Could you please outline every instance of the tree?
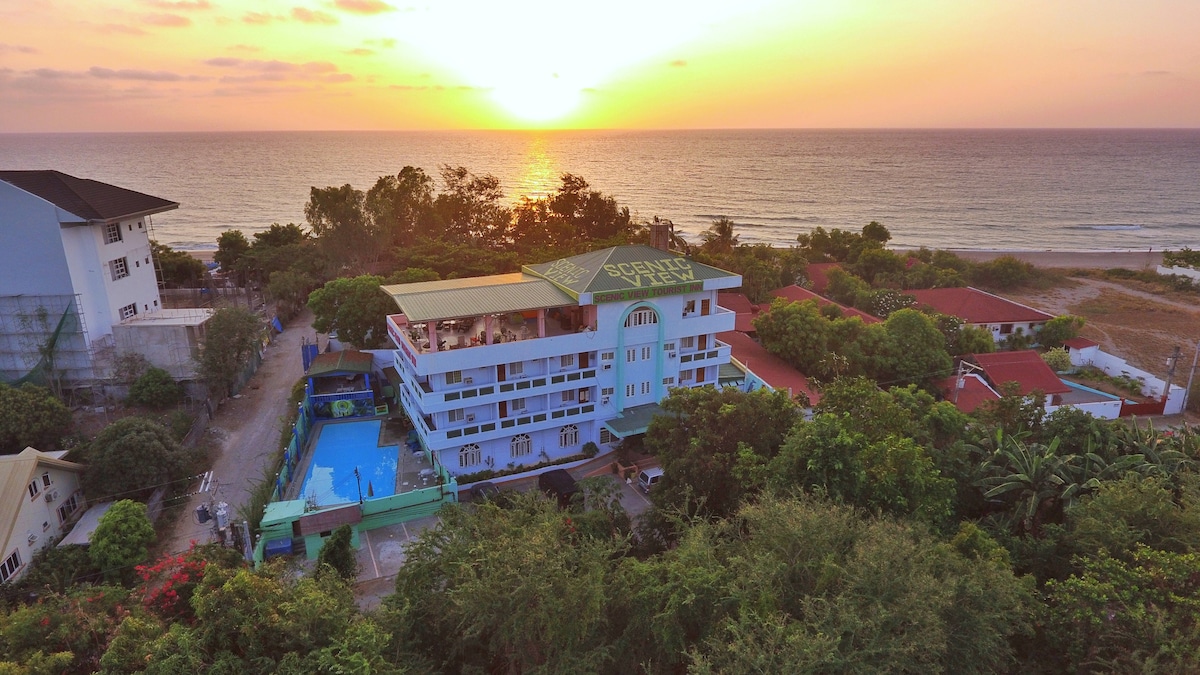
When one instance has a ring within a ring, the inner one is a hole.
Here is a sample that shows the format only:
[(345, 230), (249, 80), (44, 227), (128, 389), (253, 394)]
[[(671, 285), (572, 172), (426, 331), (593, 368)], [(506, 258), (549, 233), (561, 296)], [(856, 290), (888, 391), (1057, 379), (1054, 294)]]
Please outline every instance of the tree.
[(150, 367), (131, 385), (129, 395), (129, 402), (136, 405), (159, 409), (172, 407), (178, 404), (182, 397), (182, 389), (170, 374), (165, 370), (155, 367)]
[(101, 571), (106, 580), (113, 583), (128, 583), (135, 578), (135, 566), (145, 561), (148, 556), (148, 546), (155, 540), (155, 531), (148, 517), (145, 504), (126, 499), (115, 502), (101, 518), (90, 540), (89, 553), (93, 562)]
[(734, 232), (735, 223), (727, 217), (721, 217), (713, 222), (708, 229), (701, 233), (702, 249), (705, 253), (716, 254), (724, 254), (731, 253), (738, 244), (738, 237)]
[(317, 562), (318, 570), (329, 569), (346, 581), (352, 581), (358, 576), (358, 565), (352, 544), (352, 531), (349, 525), (342, 525), (336, 529), (325, 541), (319, 553)]
[(763, 345), (767, 350), (783, 359), (803, 372), (816, 372), (829, 349), (828, 345), (829, 323), (821, 314), (816, 302), (811, 300), (800, 303), (790, 302), (782, 298), (778, 298), (773, 301), (769, 311), (760, 315), (753, 320), (753, 324)]
[(775, 455), (788, 432), (801, 416), (800, 408), (783, 392), (755, 391), (746, 394), (735, 389), (695, 388), (677, 388), (661, 404), (665, 414), (654, 417), (645, 436), (645, 446), (661, 459), (665, 475), (651, 495), (653, 503), (661, 510), (685, 510), (690, 501), (695, 512), (719, 516), (733, 513), (744, 493), (758, 486), (734, 473), (740, 455), (751, 455), (767, 460)]
[(1065, 342), (1077, 336), (1085, 324), (1085, 318), (1072, 315), (1062, 315), (1049, 320), (1037, 334), (1037, 340), (1042, 347), (1049, 349), (1062, 347)]
[(240, 260), (250, 251), (250, 243), (240, 230), (228, 230), (220, 234), (217, 241), (218, 248), (213, 257), (214, 261), (218, 263), (223, 272), (232, 273), (239, 269)]
[(157, 242), (151, 242), (153, 258), (161, 275), (163, 283), (168, 287), (186, 287), (195, 286), (203, 279), (207, 269), (204, 263), (185, 251), (178, 251)]
[(257, 315), (243, 308), (228, 307), (217, 310), (205, 324), (205, 333), (198, 370), (201, 377), (207, 384), (210, 393), (219, 399), (231, 394), (234, 386), (252, 354), (256, 352), (261, 331), (261, 324)]
[(396, 176), (381, 176), (365, 196), (364, 207), (376, 230), (386, 237), (390, 246), (407, 246), (414, 242), (420, 233), (430, 231), (434, 221), (433, 208), (433, 180), (420, 168), (405, 165)]
[(504, 197), (498, 178), (489, 174), (477, 176), (464, 167), (443, 165), (441, 171), (443, 189), (434, 200), (434, 209), (443, 224), (448, 239), (470, 239), (481, 244), (496, 244), (507, 238), (511, 214), (499, 201)]
[(365, 210), (365, 197), (362, 191), (354, 189), (349, 183), (339, 187), (311, 188), (309, 200), (304, 209), (306, 219), (313, 232), (317, 237), (319, 246), (326, 252), (330, 259), (353, 270), (362, 270), (367, 264), (377, 261), (386, 249), (379, 232), (369, 220)]
[(1041, 354), (1042, 358), (1051, 369), (1057, 372), (1063, 372), (1071, 369), (1071, 361), (1069, 353), (1063, 348), (1060, 347), (1047, 350)]
[(17, 454), (27, 447), (33, 447), (44, 451), (56, 448), (61, 440), (70, 431), (72, 420), (70, 411), (49, 389), (28, 383), (15, 388), (0, 382), (0, 454)]
[(325, 333), (336, 332), (338, 339), (362, 349), (381, 348), (387, 344), (386, 315), (398, 312), (394, 302), (380, 287), (384, 281), (380, 276), (365, 275), (352, 278), (341, 278), (328, 282), (309, 296), (308, 306), (314, 313), (313, 329)]
[(891, 314), (884, 324), (888, 338), (888, 363), (885, 371), (878, 374), (878, 379), (904, 384), (912, 383), (923, 385), (935, 379), (948, 376), (952, 371), (952, 362), (944, 346), (944, 338), (932, 320), (916, 310), (902, 309)]
[(90, 445), (85, 454), (87, 464), (83, 478), (84, 487), (91, 499), (132, 496), (145, 497), (160, 485), (183, 476), (188, 462), (186, 453), (175, 440), (167, 428), (150, 420), (137, 417), (128, 417), (117, 421), (105, 428)]

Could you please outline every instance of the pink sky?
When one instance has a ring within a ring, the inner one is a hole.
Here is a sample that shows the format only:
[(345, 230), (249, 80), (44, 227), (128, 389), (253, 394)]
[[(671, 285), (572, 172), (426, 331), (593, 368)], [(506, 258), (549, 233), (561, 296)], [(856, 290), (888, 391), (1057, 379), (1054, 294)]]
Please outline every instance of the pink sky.
[(1189, 1), (867, 0), (616, 0), (588, 5), (547, 0), (445, 0), (419, 5), (390, 0), (258, 1), (249, 5), (218, 0), (0, 0), (0, 132), (286, 129), (924, 127), (1199, 127), (1200, 123), (1200, 3)]

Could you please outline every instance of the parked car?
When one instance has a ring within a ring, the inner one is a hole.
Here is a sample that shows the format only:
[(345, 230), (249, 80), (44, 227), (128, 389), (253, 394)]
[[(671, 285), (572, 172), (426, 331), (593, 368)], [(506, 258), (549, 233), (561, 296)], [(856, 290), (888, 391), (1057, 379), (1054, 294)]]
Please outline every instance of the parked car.
[(483, 481), (472, 484), (469, 490), (471, 501), (476, 502), (488, 501), (494, 498), (500, 493), (500, 489), (493, 483), (489, 481)]
[(644, 493), (649, 493), (653, 487), (660, 482), (664, 473), (663, 469), (659, 467), (653, 467), (640, 471), (638, 478), (638, 485)]
[(565, 469), (552, 469), (539, 475), (538, 482), (539, 489), (548, 496), (557, 500), (560, 508), (568, 508), (571, 504), (574, 496), (581, 491), (574, 478)]

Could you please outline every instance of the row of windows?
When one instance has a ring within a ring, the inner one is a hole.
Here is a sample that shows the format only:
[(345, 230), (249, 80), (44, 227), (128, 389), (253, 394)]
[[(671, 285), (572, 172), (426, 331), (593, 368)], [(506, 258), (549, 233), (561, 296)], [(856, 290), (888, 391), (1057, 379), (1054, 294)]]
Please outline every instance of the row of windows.
[(646, 395), (651, 393), (651, 383), (647, 381), (646, 382), (626, 384), (625, 391), (625, 397), (632, 397), (637, 395), (639, 388), (641, 395)]
[(64, 500), (62, 504), (58, 507), (57, 512), (60, 523), (64, 523), (68, 521), (72, 515), (80, 507), (78, 494), (72, 494), (68, 499)]
[(27, 488), (30, 498), (34, 498), (38, 496), (42, 488), (49, 488), (52, 484), (50, 476), (48, 472), (44, 472), (41, 477), (30, 482)]
[[(459, 468), (467, 468), (479, 464), (482, 460), (482, 453), (481, 448), (478, 444), (472, 443), (461, 447), (459, 451)], [(532, 440), (529, 434), (520, 434), (510, 439), (510, 457), (515, 459), (526, 456), (532, 453)], [(560, 448), (569, 448), (579, 444), (579, 433), (577, 425), (566, 425), (560, 429), (559, 438)]]

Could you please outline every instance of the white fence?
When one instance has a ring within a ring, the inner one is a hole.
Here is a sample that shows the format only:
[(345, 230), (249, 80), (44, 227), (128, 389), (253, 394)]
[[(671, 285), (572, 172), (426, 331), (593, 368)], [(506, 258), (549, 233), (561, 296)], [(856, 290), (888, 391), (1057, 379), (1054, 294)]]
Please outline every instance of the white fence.
[[(1075, 366), (1092, 366), (1111, 376), (1126, 376), (1142, 382), (1142, 395), (1156, 399), (1161, 399), (1167, 382), (1146, 371), (1131, 366), (1125, 360), (1102, 351), (1097, 346), (1084, 349), (1070, 349), (1071, 363)], [(1162, 414), (1169, 415), (1180, 414), (1183, 408), (1185, 388), (1173, 382)]]

